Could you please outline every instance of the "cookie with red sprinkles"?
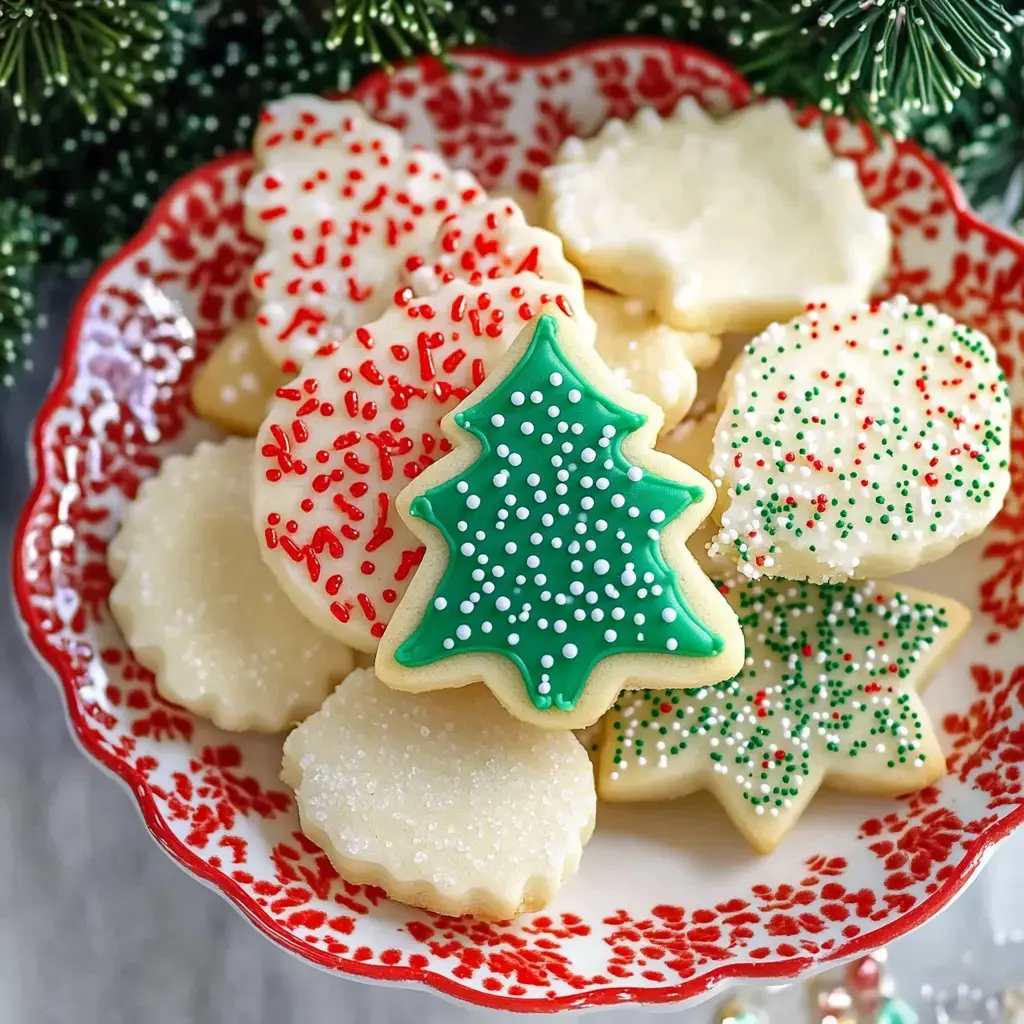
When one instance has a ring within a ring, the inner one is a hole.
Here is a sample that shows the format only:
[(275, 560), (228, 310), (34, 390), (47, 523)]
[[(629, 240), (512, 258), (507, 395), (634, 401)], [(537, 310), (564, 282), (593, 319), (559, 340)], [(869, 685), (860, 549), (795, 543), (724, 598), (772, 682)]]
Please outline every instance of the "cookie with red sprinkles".
[[(488, 234), (485, 249), (497, 238), (515, 250), (532, 252), (528, 270), (514, 263), (507, 277), (463, 266), (430, 295), (416, 298), (408, 285), (395, 292), (393, 305), (382, 317), (356, 329), (333, 350), (311, 359), (293, 382), (279, 390), (258, 436), (253, 515), (265, 558), (299, 609), (321, 628), (361, 650), (374, 651), (393, 610), (421, 559), (424, 548), (397, 515), (394, 503), (400, 490), (452, 447), (440, 430), (440, 419), (478, 386), (526, 323), (548, 302), (572, 316), (582, 308), (582, 283), (550, 233), (522, 224), (520, 231)], [(498, 266), (498, 254), (487, 252), (488, 269)]]
[(937, 736), (919, 693), (966, 630), (971, 615), (963, 605), (940, 596), (866, 580), (826, 584), (739, 578), (723, 588), (739, 616), (746, 642), (745, 666), (734, 678), (711, 686), (626, 692), (605, 718), (598, 770), (599, 796), (608, 801), (663, 800), (709, 789), (750, 844), (760, 852), (769, 853), (794, 826), (821, 785), (857, 793), (894, 796), (928, 787), (946, 772)]
[(890, 576), (938, 559), (981, 532), (999, 512), (1009, 486), (1011, 411), (1007, 386), (989, 338), (934, 308), (900, 297), (839, 312), (818, 304), (790, 323), (773, 325), (749, 343), (734, 365), (722, 393), (711, 470), (716, 485), (725, 492), (714, 550), (727, 554), (746, 575), (822, 581)]
[(251, 285), (259, 307), (256, 319), (261, 340), (273, 362), (294, 370), (335, 336), (375, 319), (389, 306), (405, 257), (432, 238), (444, 216), (485, 196), (472, 174), (450, 168), (438, 155), (406, 146), (397, 130), (372, 120), (358, 103), (298, 95), (270, 103), (262, 114), (254, 145), (260, 167), (245, 190), (246, 227), (266, 245), (253, 270)]

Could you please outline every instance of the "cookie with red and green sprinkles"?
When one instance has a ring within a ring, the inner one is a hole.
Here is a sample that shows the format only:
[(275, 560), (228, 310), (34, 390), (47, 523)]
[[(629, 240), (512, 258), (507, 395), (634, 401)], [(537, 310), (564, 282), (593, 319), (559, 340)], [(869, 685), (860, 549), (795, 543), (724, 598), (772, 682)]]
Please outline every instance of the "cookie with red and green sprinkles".
[(625, 692), (606, 717), (598, 768), (599, 795), (609, 801), (663, 800), (710, 789), (744, 837), (760, 852), (769, 852), (790, 832), (820, 786), (873, 795), (897, 795), (930, 786), (945, 773), (945, 761), (920, 692), (967, 629), (970, 616), (965, 606), (935, 594), (868, 581), (816, 584), (779, 580), (750, 580), (740, 577), (724, 589), (738, 615), (746, 641), (745, 665), (733, 679), (712, 686)]
[(711, 469), (716, 485), (725, 492), (715, 550), (725, 552), (746, 575), (822, 581), (890, 576), (938, 559), (981, 532), (999, 512), (1009, 486), (1011, 410), (1007, 386), (989, 338), (936, 309), (899, 297), (838, 312), (819, 303), (788, 324), (775, 324), (750, 342), (736, 362), (722, 392)]

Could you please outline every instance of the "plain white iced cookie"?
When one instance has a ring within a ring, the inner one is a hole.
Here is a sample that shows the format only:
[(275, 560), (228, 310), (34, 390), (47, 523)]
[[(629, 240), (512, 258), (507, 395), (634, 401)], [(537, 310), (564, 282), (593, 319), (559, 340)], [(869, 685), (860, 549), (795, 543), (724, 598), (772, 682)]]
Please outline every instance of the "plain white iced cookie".
[(271, 363), (259, 342), (254, 321), (248, 320), (238, 324), (227, 334), (197, 371), (192, 386), (191, 397), (194, 408), (200, 416), (231, 433), (249, 437), (256, 434), (277, 388), (284, 385), (291, 377)]
[(978, 535), (998, 513), (1009, 486), (1011, 408), (1006, 384), (989, 338), (929, 306), (918, 306), (899, 295), (890, 301), (838, 312), (819, 306), (785, 325), (773, 325), (749, 344), (733, 366), (721, 396), (711, 471), (724, 499), (716, 545), (748, 574), (815, 580), (888, 577), (945, 556), (961, 543)]
[(651, 399), (664, 413), (663, 431), (670, 431), (688, 413), (697, 392), (696, 366), (707, 366), (714, 362), (720, 346), (718, 339), (708, 334), (681, 332), (664, 324), (637, 299), (628, 299), (597, 288), (588, 287), (585, 292), (586, 309), (597, 325), (596, 349), (609, 367), (626, 387)]
[(221, 444), (202, 443), (189, 455), (168, 457), (157, 476), (145, 482), (127, 512), (107, 554), (115, 584), (109, 600), (112, 613), (139, 662), (154, 672), (160, 695), (229, 730), (280, 731), (314, 711), (352, 665), (352, 651), (315, 628), (295, 610), (263, 562), (251, 526), (250, 494), (253, 453), (252, 441), (231, 438)]
[(758, 331), (771, 321), (796, 316), (808, 301), (826, 301), (840, 305), (863, 301), (887, 269), (891, 238), (884, 215), (867, 207), (853, 163), (833, 157), (818, 126), (799, 128), (784, 101), (758, 103), (715, 121), (689, 97), (666, 119), (645, 108), (629, 123), (611, 119), (591, 140), (567, 139), (553, 164), (542, 173), (541, 197), (545, 224), (562, 237), (569, 255), (587, 278), (626, 296), (642, 299), (667, 323), (688, 331)]
[(370, 118), (358, 103), (299, 95), (270, 103), (262, 115), (254, 146), (261, 167), (245, 189), (246, 228), (264, 241), (264, 251), (254, 267), (251, 285), (259, 306), (256, 320), (263, 345), (274, 364), (297, 369), (315, 352), (336, 342), (338, 336), (376, 318), (390, 305), (405, 256), (432, 238), (445, 215), (483, 197), (483, 190), (469, 172), (450, 169), (438, 155), (407, 147), (397, 131)]
[(310, 360), (294, 383), (278, 391), (259, 434), (254, 499), (255, 526), (267, 561), (299, 609), (317, 625), (360, 650), (373, 652), (423, 553), (419, 542), (398, 516), (394, 501), (401, 490), (451, 447), (439, 428), (441, 419), (484, 380), (522, 328), (548, 300), (579, 317), (581, 330), (592, 345), (593, 325), (582, 309), (583, 284), (553, 234), (526, 225), (514, 203), (500, 199), (463, 212), (443, 224), (444, 245), (432, 242), (405, 272), (427, 296), (417, 299), (407, 284), (398, 302), (377, 320), (357, 329), (336, 351)]
[(381, 684), (369, 670), (357, 670), (326, 700), (321, 710), (296, 728), (285, 742), (282, 779), (295, 790), (303, 833), (320, 846), (346, 881), (382, 886), (394, 900), (453, 916), (465, 914), (500, 920), (543, 907), (578, 866), (583, 848), (592, 833), (596, 809), (593, 773), (587, 754), (571, 733), (552, 733), (513, 720), (482, 685), (447, 693), (413, 695), (398, 693)]

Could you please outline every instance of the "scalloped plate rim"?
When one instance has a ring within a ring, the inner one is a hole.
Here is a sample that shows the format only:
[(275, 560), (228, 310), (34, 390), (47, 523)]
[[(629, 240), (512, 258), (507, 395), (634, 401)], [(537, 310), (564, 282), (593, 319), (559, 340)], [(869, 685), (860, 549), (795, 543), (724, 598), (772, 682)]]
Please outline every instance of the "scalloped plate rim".
[[(134, 768), (90, 741), (92, 730), (78, 708), (69, 672), (62, 657), (31, 620), (28, 587), (23, 575), (23, 541), (33, 509), (42, 495), (43, 475), (39, 472), (45, 424), (73, 381), (82, 319), (101, 282), (110, 272), (154, 237), (165, 209), (194, 183), (250, 158), (249, 151), (235, 151), (201, 165), (177, 180), (157, 201), (139, 231), (90, 275), (75, 303), (67, 328), (57, 372), (31, 424), (26, 443), (30, 488), (15, 525), (11, 563), (12, 600), (19, 625), (37, 659), (64, 695), (64, 715), (77, 746), (90, 761), (123, 784), (131, 793), (152, 839), (183, 871), (235, 906), (254, 927), (289, 953), (326, 972), (368, 982), (414, 984), (456, 1001), (489, 1009), (528, 1013), (550, 1013), (620, 1006), (677, 1006), (706, 998), (728, 982), (789, 982), (804, 974), (814, 974), (902, 937), (944, 910), (972, 882), (997, 845), (1024, 824), (1024, 803), (987, 827), (936, 890), (899, 917), (844, 942), (824, 956), (794, 957), (778, 963), (723, 964), (677, 985), (658, 987), (606, 986), (593, 991), (551, 999), (510, 997), (477, 989), (426, 969), (369, 963), (321, 955), (278, 926), (237, 883), (202, 860), (169, 831), (152, 795), (151, 785)], [(653, 36), (606, 37), (543, 54), (520, 54), (497, 47), (482, 46), (454, 49), (451, 56), (484, 56), (514, 67), (535, 66), (610, 48), (656, 48), (697, 58), (745, 81), (735, 66), (698, 47)], [(964, 226), (1009, 246), (1024, 263), (1024, 239), (987, 223), (972, 209), (950, 170), (914, 142), (900, 141), (896, 148), (909, 150), (930, 168)], [(377, 69), (344, 95), (358, 100), (387, 72)], [(434, 67), (440, 62), (429, 55), (406, 63)]]

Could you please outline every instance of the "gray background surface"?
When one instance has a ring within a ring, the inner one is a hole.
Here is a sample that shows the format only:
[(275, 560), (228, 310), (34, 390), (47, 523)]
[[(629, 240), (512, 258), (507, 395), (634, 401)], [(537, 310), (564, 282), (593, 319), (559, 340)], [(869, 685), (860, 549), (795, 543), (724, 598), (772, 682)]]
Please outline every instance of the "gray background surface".
[[(415, 1020), (420, 1024), (464, 1024), (499, 1016), (456, 1006), (422, 991), (365, 986), (318, 972), (269, 943), (225, 902), (182, 873), (151, 840), (128, 793), (80, 754), (67, 729), (59, 693), (26, 646), (8, 600), (0, 606), (0, 1023), (5, 1024), (175, 1024), (192, 1021), (215, 1024), (388, 1024)], [(1006, 842), (976, 884), (946, 913), (893, 947), (891, 963), (903, 993), (915, 1001), (960, 983), (990, 991), (1007, 984), (1016, 966), (1017, 984), (1024, 985), (1024, 945), (1005, 941), (1024, 926), (1024, 835)], [(0, 396), (0, 526), (3, 581), (9, 579), (9, 550), (14, 522), (28, 488), (25, 449), (27, 429), (49, 383), (75, 289), (60, 286), (44, 297), (51, 325), (37, 341), (34, 370), (21, 376), (15, 391)], [(807, 1019), (808, 993), (803, 986), (764, 997), (774, 1024), (792, 1024)], [(715, 1020), (722, 999), (669, 1018), (690, 1024)], [(666, 1019), (646, 1011), (614, 1010), (600, 1016), (609, 1023)], [(926, 1006), (924, 1021), (935, 1019)]]

